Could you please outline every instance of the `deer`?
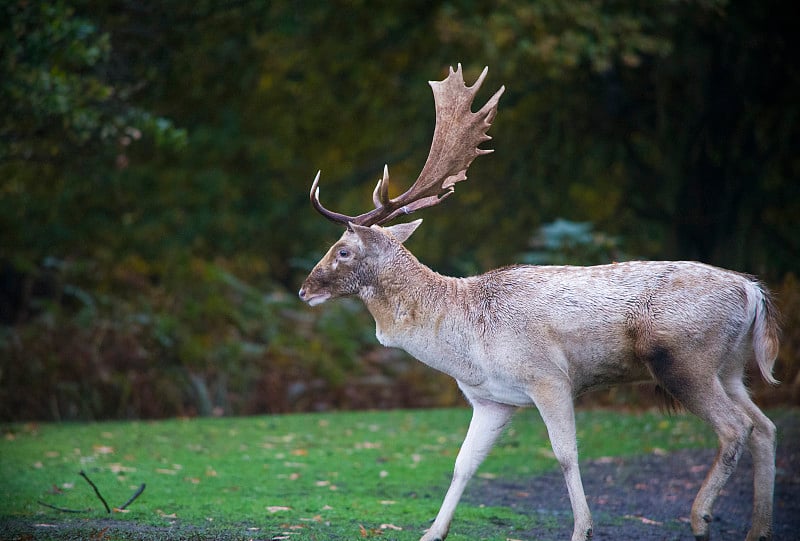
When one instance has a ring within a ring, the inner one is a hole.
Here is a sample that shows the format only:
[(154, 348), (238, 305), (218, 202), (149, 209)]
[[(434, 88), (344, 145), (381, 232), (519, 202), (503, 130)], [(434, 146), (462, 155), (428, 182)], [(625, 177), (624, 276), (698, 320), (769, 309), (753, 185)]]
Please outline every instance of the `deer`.
[(464, 489), (517, 409), (537, 407), (565, 481), (574, 519), (572, 541), (587, 541), (595, 530), (579, 471), (574, 399), (592, 390), (619, 384), (654, 382), (669, 398), (710, 425), (718, 438), (718, 450), (691, 508), (691, 530), (697, 540), (709, 540), (712, 507), (746, 447), (752, 455), (754, 475), (752, 520), (746, 541), (771, 540), (776, 441), (776, 427), (752, 400), (744, 378), (752, 365), (770, 385), (778, 383), (772, 374), (779, 347), (779, 317), (768, 290), (755, 277), (693, 261), (629, 261), (596, 266), (509, 266), (470, 277), (446, 277), (425, 266), (404, 245), (423, 220), (384, 225), (394, 219), (443, 202), (466, 177), (467, 169), (476, 157), (493, 151), (478, 147), (488, 139), (504, 85), (475, 113), (471, 105), (487, 74), (486, 67), (471, 87), (465, 84), (460, 63), (443, 81), (430, 81), (435, 103), (435, 128), (428, 157), (416, 181), (402, 195), (390, 198), (388, 165), (373, 192), (374, 209), (353, 217), (326, 209), (319, 200), (320, 171), (311, 183), (310, 200), (318, 214), (346, 229), (304, 280), (298, 296), (310, 306), (347, 296), (360, 298), (374, 319), (377, 339), (383, 346), (401, 348), (421, 362), (454, 378), (472, 409), (471, 421), (455, 462), (452, 480), (436, 517), (420, 541), (445, 540)]

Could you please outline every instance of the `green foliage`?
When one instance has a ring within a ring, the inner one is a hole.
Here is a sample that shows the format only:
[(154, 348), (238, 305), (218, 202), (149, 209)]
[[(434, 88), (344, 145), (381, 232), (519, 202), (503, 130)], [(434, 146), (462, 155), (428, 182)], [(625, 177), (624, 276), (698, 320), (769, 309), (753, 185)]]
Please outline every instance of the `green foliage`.
[(10, 1), (0, 7), (0, 45), (2, 49), (0, 60), (0, 171), (0, 223), (3, 258), (14, 256), (19, 264), (30, 265), (50, 256), (63, 257), (72, 251), (102, 242), (102, 238), (87, 233), (112, 227), (109, 219), (118, 209), (107, 201), (116, 188), (107, 181), (114, 168), (124, 168), (128, 163), (128, 153), (133, 143), (141, 140), (165, 148), (180, 148), (185, 142), (185, 132), (174, 127), (172, 122), (132, 103), (131, 96), (139, 83), (118, 82), (111, 74), (114, 58), (109, 34), (100, 31), (97, 24), (65, 2), (40, 2)]
[(86, 155), (110, 143), (125, 147), (145, 133), (157, 137), (161, 143), (181, 144), (184, 132), (173, 129), (171, 122), (132, 105), (127, 98), (134, 90), (117, 83), (107, 76), (111, 55), (111, 43), (109, 34), (101, 32), (93, 21), (76, 14), (75, 9), (65, 2), (37, 2), (11, 1), (4, 4), (0, 32), (3, 54), (0, 64), (0, 94), (4, 107), (0, 120), (0, 164), (11, 162), (42, 163), (64, 163), (71, 159), (70, 153), (77, 152)]
[[(407, 357), (381, 348), (373, 336), (371, 320), (356, 301), (333, 303), (318, 314), (297, 309), (297, 301), (274, 285), (257, 290), (238, 276), (255, 274), (267, 267), (263, 260), (248, 258), (211, 261), (175, 253), (171, 259), (153, 262), (134, 255), (108, 266), (91, 269), (73, 262), (51, 261), (49, 273), (39, 273), (37, 283), (22, 287), (33, 290), (49, 287), (48, 296), (27, 299), (31, 311), (24, 325), (5, 327), (0, 337), (0, 419), (95, 419), (238, 414), (378, 406), (451, 405), (460, 401), (457, 393), (442, 390), (453, 385), (442, 378), (430, 378), (422, 367)], [(413, 386), (420, 395), (408, 394)]]
[(578, 223), (560, 219), (543, 225), (531, 241), (531, 250), (521, 255), (521, 262), (529, 264), (546, 265), (605, 264), (626, 259), (619, 251), (619, 240), (604, 234), (592, 231), (592, 225), (587, 222)]
[[(800, 265), (795, 217), (800, 209), (797, 59), (788, 3), (712, 0), (643, 2), (541, 0), (534, 2), (222, 2), (174, 0), (137, 4), (90, 0), (43, 2), (13, 0), (0, 7), (0, 303), (3, 392), (40, 374), (38, 391), (21, 393), (2, 414), (62, 418), (265, 411), (380, 405), (457, 404), (458, 393), (399, 354), (380, 349), (372, 337), (372, 324), (362, 308), (344, 302), (312, 312), (292, 300), (298, 284), (337, 232), (311, 210), (306, 195), (315, 170), (322, 168), (322, 197), (328, 206), (353, 214), (371, 205), (370, 190), (384, 163), (390, 164), (393, 195), (409, 186), (425, 159), (433, 126), (433, 99), (424, 81), (444, 77), (448, 65), (461, 61), (470, 82), (487, 63), (491, 73), (477, 100), (506, 84), (489, 144), (497, 152), (476, 161), (457, 195), (435, 210), (408, 247), (440, 273), (465, 274), (520, 261), (589, 263), (637, 257), (696, 259), (760, 275), (775, 284)], [(584, 228), (561, 239), (543, 222)]]

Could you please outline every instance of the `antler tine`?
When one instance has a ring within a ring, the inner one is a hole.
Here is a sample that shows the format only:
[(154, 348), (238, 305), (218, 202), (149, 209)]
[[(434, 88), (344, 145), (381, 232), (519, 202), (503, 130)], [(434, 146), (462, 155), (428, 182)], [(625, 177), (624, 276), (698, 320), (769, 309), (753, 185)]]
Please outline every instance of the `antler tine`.
[(492, 152), (492, 150), (479, 148), (480, 144), (492, 138), (486, 133), (496, 115), (499, 99), (506, 88), (502, 86), (475, 114), (471, 110), (471, 105), (488, 72), (488, 67), (484, 69), (471, 87), (464, 83), (462, 68), (460, 62), (455, 70), (451, 67), (445, 80), (429, 82), (434, 95), (436, 115), (436, 124), (429, 154), (418, 178), (406, 192), (394, 199), (389, 198), (389, 179), (388, 166), (384, 167), (383, 175), (372, 192), (375, 209), (354, 217), (326, 210), (319, 201), (319, 172), (313, 183), (310, 196), (314, 208), (329, 220), (345, 225), (349, 228), (351, 224), (366, 226), (385, 223), (401, 215), (438, 204), (454, 192), (454, 184), (466, 179), (466, 171), (475, 157)]
[(384, 177), (380, 179), (373, 193), (373, 201), (375, 202), (376, 208), (369, 212), (356, 216), (352, 216), (328, 210), (323, 206), (319, 200), (319, 184), (321, 171), (318, 171), (314, 179), (310, 192), (310, 199), (315, 209), (326, 218), (332, 222), (345, 225), (350, 230), (350, 224), (367, 225), (378, 223), (376, 218), (391, 212), (386, 205), (392, 203), (388, 196), (388, 183), (389, 179), (388, 166), (384, 166)]
[(328, 210), (323, 206), (319, 200), (319, 183), (321, 174), (321, 170), (319, 170), (316, 175), (310, 191), (310, 199), (315, 209), (326, 218), (334, 223), (343, 224), (349, 227), (348, 224), (353, 221), (354, 218), (349, 216)]
[(378, 182), (373, 192), (373, 201), (377, 209), (378, 208), (389, 204), (390, 200), (388, 196), (388, 190), (389, 178), (388, 165), (384, 165), (383, 177)]

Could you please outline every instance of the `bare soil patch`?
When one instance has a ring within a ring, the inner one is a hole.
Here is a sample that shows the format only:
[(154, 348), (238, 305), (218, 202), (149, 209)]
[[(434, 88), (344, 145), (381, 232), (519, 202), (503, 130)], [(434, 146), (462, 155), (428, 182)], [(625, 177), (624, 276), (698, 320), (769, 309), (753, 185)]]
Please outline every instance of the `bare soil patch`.
[[(595, 524), (593, 540), (630, 540), (653, 541), (694, 539), (689, 524), (689, 514), (693, 500), (715, 455), (714, 450), (685, 450), (667, 454), (659, 453), (624, 458), (613, 457), (581, 463), (581, 473)], [(527, 479), (504, 480), (498, 479), (475, 479), (464, 500), (474, 505), (506, 506), (541, 516), (540, 524), (528, 531), (514, 533), (512, 537), (527, 539), (569, 539), (572, 529), (572, 514), (564, 479), (559, 470)], [(800, 425), (779, 422), (774, 518), (774, 540), (800, 539)], [(715, 505), (710, 537), (715, 540), (744, 540), (750, 524), (752, 504), (752, 460), (746, 452)]]

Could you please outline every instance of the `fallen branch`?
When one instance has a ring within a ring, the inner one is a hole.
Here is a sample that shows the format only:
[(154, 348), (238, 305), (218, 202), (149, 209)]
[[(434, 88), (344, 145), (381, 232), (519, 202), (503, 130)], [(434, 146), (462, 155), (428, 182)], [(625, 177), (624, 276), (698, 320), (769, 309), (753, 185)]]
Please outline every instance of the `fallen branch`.
[(69, 513), (81, 513), (90, 512), (92, 508), (84, 509), (73, 509), (60, 507), (49, 504), (42, 501), (38, 499), (37, 503), (43, 506), (60, 512)]
[[(103, 504), (108, 514), (112, 513), (111, 509), (97, 487), (84, 471), (82, 469), (78, 474), (83, 477), (92, 488), (97, 496)], [(69, 513), (82, 513), (91, 512), (92, 508), (82, 509), (73, 509), (60, 507), (38, 500), (37, 503), (43, 506), (60, 512)], [(144, 491), (146, 487), (146, 483), (142, 483), (129, 499), (121, 506), (114, 508), (114, 511), (125, 511), (127, 507), (137, 499)]]
[(145, 483), (142, 483), (133, 495), (121, 506), (116, 509), (120, 510), (124, 510), (143, 493), (146, 487)]
[(79, 473), (90, 485), (93, 489), (98, 498), (100, 499), (104, 506), (108, 514), (110, 514), (111, 510), (106, 501), (101, 494), (99, 490), (93, 482), (89, 478), (85, 472), (82, 469)]

